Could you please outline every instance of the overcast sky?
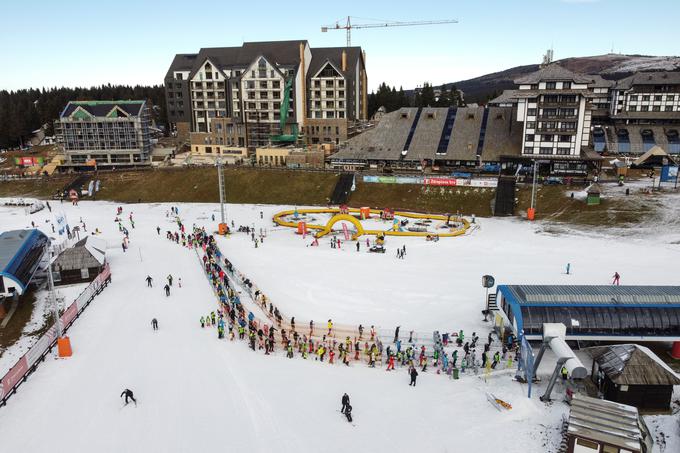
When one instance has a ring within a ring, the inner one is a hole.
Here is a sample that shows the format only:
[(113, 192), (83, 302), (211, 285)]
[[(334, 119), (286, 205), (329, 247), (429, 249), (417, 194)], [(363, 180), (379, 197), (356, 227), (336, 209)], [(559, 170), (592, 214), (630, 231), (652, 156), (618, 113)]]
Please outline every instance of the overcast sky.
[(139, 84), (160, 84), (175, 53), (195, 53), (202, 47), (238, 46), (244, 41), (307, 39), (312, 47), (343, 46), (346, 42), (344, 29), (321, 33), (320, 28), (350, 14), (355, 24), (395, 21), (457, 19), (459, 24), (352, 30), (352, 44), (362, 46), (367, 53), (369, 90), (384, 82), (409, 89), (428, 81), (435, 84), (466, 79), (523, 64), (539, 63), (546, 48), (553, 47), (556, 59), (610, 53), (678, 55), (680, 0), (477, 0), (393, 1), (371, 0), (335, 2), (305, 0), (241, 2), (219, 1), (214, 2), (125, 0), (0, 0), (0, 9), (3, 25), (0, 29), (0, 89), (12, 90), (29, 87), (88, 86), (106, 83)]

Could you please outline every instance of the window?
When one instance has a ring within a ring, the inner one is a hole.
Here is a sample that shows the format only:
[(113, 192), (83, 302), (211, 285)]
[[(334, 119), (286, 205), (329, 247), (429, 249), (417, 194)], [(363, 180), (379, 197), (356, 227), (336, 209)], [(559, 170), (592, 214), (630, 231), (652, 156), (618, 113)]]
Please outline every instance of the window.
[(531, 108), (527, 109), (527, 115), (530, 116), (536, 116), (536, 108)]
[(645, 112), (649, 111), (649, 106), (643, 105), (645, 106), (641, 106), (641, 110), (639, 111)]
[(563, 82), (563, 89), (571, 89), (572, 83), (570, 82)]
[(636, 95), (631, 95), (630, 97), (630, 101), (636, 101), (638, 100), (638, 96)]
[(84, 279), (88, 279), (89, 277), (89, 269), (87, 268), (81, 268), (81, 278)]
[(326, 91), (326, 97), (330, 97), (330, 98), (334, 97), (334, 92), (332, 91)]
[(532, 142), (533, 142), (535, 138), (534, 134), (526, 134), (525, 139), (525, 141)]
[(671, 106), (665, 106), (665, 107), (664, 111), (669, 112), (673, 111), (673, 107)]
[(660, 101), (662, 100), (662, 96), (660, 95), (655, 95), (654, 97), (654, 101)]
[(657, 112), (661, 111), (660, 110), (660, 106), (653, 106), (652, 109), (652, 111)]
[(533, 154), (533, 148), (531, 147), (525, 147), (524, 149), (524, 153), (527, 154)]
[(563, 143), (566, 142), (570, 142), (571, 140), (571, 136), (567, 135), (560, 135), (559, 137), (559, 141)]
[(558, 155), (569, 155), (570, 153), (570, 149), (568, 148), (557, 148), (556, 153)]
[(536, 125), (536, 122), (527, 122), (526, 125), (527, 129), (535, 129)]
[(673, 101), (675, 100), (675, 96), (673, 95), (667, 95), (667, 101)]
[(585, 447), (585, 448), (593, 450), (594, 452), (598, 452), (599, 450), (599, 444), (595, 442), (589, 440), (578, 438), (576, 438), (576, 445)]
[(637, 111), (637, 107), (635, 106), (633, 106), (629, 105), (627, 109), (629, 111)]
[(546, 82), (546, 89), (555, 89), (556, 87), (556, 82)]
[(279, 89), (280, 87), (280, 81), (277, 80), (272, 82), (272, 87), (276, 89)]
[(553, 153), (553, 149), (550, 147), (540, 147), (539, 152), (539, 154), (550, 155), (554, 154)]
[(530, 87), (531, 90), (537, 90), (538, 88), (538, 84), (531, 84)]
[(642, 97), (642, 101), (648, 101), (650, 100), (650, 96), (648, 95), (643, 95)]

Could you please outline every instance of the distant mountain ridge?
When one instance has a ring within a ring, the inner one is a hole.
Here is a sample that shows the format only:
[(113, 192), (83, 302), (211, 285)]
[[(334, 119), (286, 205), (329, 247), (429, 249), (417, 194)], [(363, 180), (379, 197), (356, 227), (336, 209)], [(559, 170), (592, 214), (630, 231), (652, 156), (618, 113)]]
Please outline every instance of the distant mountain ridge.
[[(595, 56), (566, 58), (555, 62), (572, 71), (587, 74), (598, 74), (607, 79), (616, 80), (626, 77), (635, 72), (648, 71), (680, 71), (680, 57), (674, 56), (656, 56), (636, 55), (607, 54)], [(448, 88), (454, 84), (464, 92), (466, 102), (484, 102), (490, 97), (506, 89), (510, 89), (515, 87), (513, 80), (540, 69), (538, 64), (519, 66), (467, 80), (443, 84)]]

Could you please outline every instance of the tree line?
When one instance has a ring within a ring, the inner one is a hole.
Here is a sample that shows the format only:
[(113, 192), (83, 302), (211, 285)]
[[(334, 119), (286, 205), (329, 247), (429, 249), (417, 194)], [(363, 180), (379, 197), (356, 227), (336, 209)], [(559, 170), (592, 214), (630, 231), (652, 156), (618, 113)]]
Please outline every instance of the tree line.
[(410, 93), (406, 93), (401, 86), (398, 91), (395, 87), (391, 87), (383, 82), (376, 91), (372, 92), (368, 95), (368, 114), (370, 119), (375, 114), (380, 107), (384, 107), (386, 112), (391, 112), (403, 107), (457, 107), (465, 105), (462, 94), (457, 88), (455, 84), (448, 86), (435, 87), (426, 81), (421, 88), (418, 88)]
[(57, 119), (59, 115), (68, 102), (74, 100), (147, 100), (150, 104), (150, 112), (157, 125), (167, 125), (167, 120), (164, 89), (163, 85), (142, 86), (113, 85), (109, 84), (87, 88), (72, 88), (60, 87), (37, 89), (25, 89), (14, 91), (0, 90), (0, 149), (17, 147), (26, 142), (32, 135), (32, 131), (39, 129), (42, 125), (47, 125), (47, 135), (53, 134), (53, 121)]

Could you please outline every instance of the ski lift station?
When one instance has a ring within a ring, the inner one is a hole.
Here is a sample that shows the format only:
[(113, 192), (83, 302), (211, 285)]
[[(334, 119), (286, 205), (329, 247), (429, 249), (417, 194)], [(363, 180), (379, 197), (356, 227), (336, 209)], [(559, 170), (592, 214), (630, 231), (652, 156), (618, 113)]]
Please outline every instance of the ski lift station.
[(563, 323), (566, 327), (566, 340), (619, 341), (639, 341), (674, 342), (673, 357), (680, 357), (680, 286), (629, 286), (607, 285), (498, 285), (496, 299), (501, 316), (518, 337), (522, 332), (527, 340), (542, 340), (544, 323)]
[(42, 261), (49, 239), (43, 233), (36, 229), (29, 230), (12, 230), (0, 234), (0, 300), (4, 297), (12, 297), (14, 293), (21, 296), (25, 291)]

